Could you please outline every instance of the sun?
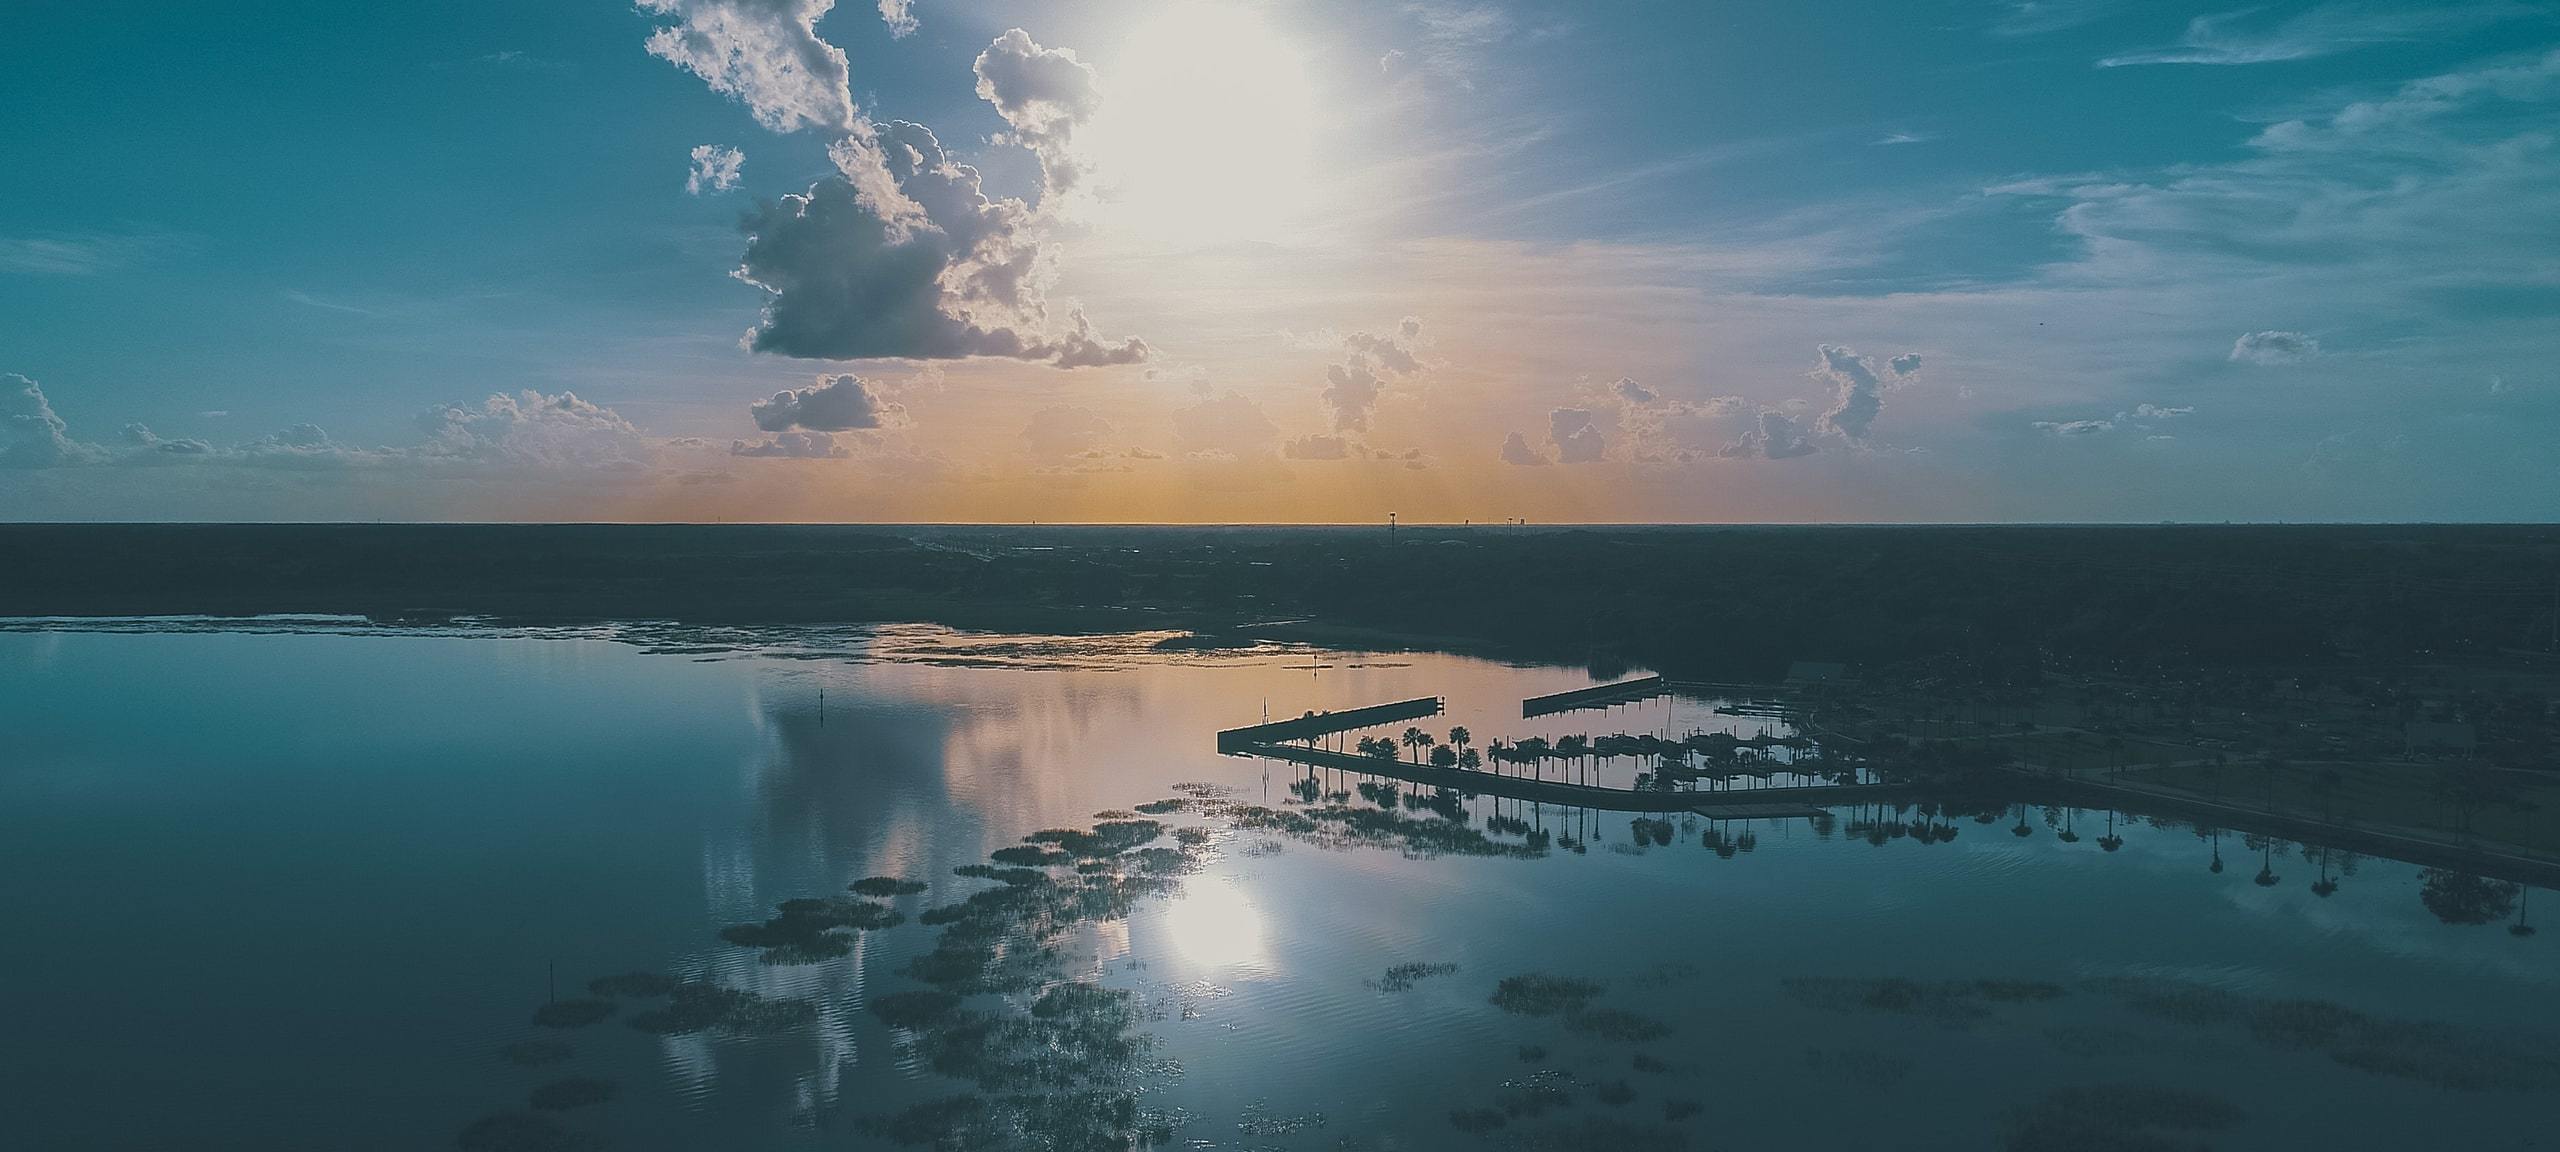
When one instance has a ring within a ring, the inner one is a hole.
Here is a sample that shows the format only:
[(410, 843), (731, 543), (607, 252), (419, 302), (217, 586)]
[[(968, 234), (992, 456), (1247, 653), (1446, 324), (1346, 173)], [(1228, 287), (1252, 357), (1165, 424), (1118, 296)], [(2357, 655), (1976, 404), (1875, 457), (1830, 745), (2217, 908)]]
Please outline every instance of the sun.
[(1316, 208), (1314, 91), (1305, 58), (1251, 6), (1214, 0), (1178, 0), (1147, 13), (1113, 55), (1098, 61), (1104, 101), (1084, 138), (1101, 179), (1097, 217), (1151, 239), (1182, 242), (1270, 239), (1288, 231)]

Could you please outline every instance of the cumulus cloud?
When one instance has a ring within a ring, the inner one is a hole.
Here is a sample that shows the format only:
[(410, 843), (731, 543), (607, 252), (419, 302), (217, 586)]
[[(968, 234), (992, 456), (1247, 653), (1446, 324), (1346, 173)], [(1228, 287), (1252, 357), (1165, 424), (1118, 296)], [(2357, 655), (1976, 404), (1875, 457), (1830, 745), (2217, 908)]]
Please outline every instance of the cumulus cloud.
[[(802, 195), (788, 195), (749, 214), (743, 226), (751, 237), (737, 276), (771, 293), (761, 322), (748, 334), (750, 348), (796, 357), (825, 359), (1005, 357), (1078, 367), (1145, 362), (1153, 352), (1144, 340), (1132, 337), (1115, 343), (1096, 337), (1080, 312), (1061, 335), (1043, 335), (1035, 327), (1048, 315), (1044, 298), (1047, 256), (1019, 200), (986, 198), (976, 169), (950, 160), (931, 131), (920, 124), (889, 122), (866, 145), (850, 140), (836, 151), (844, 176), (822, 179)], [(919, 220), (882, 212), (882, 197), (859, 188), (863, 167), (872, 157)]]
[(810, 388), (781, 391), (750, 406), (750, 414), (757, 427), (771, 433), (792, 430), (835, 432), (901, 426), (905, 421), (904, 406), (884, 400), (871, 382), (849, 373), (832, 376), (820, 376)]
[(1518, 431), (1513, 431), (1508, 434), (1499, 451), (1500, 459), (1507, 464), (1519, 466), (1540, 466), (1552, 463), (1546, 456), (1531, 446), (1524, 434)]
[(1880, 409), (1884, 382), (1872, 361), (1845, 347), (1825, 344), (1818, 347), (1819, 361), (1811, 377), (1831, 386), (1835, 393), (1832, 407), (1822, 416), (1820, 426), (1854, 441), (1865, 441)]
[(850, 457), (853, 453), (833, 435), (825, 432), (783, 431), (757, 441), (734, 440), (730, 450), (733, 456), (755, 458), (809, 459), (838, 459)]
[(707, 188), (715, 192), (726, 191), (735, 187), (740, 180), (744, 156), (739, 149), (703, 143), (690, 151), (690, 169), (685, 184), (688, 194), (699, 195)]
[(177, 456), (197, 456), (210, 455), (214, 450), (213, 446), (204, 440), (191, 438), (169, 439), (160, 437), (145, 425), (137, 422), (127, 424), (121, 433), (125, 442), (145, 451)]
[(1013, 28), (999, 36), (974, 61), (978, 95), (993, 105), (1011, 128), (1008, 139), (1033, 152), (1041, 162), (1048, 192), (1064, 192), (1080, 180), (1084, 172), (1070, 145), (1074, 129), (1089, 120), (1102, 103), (1094, 72), (1069, 48), (1042, 48), (1021, 28)]
[(837, 134), (854, 133), (859, 121), (851, 97), (845, 53), (816, 35), (815, 24), (834, 7), (834, 0), (637, 0), (642, 11), (675, 20), (654, 30), (646, 42), (647, 51), (701, 77), (713, 90), (740, 100), (767, 129), (783, 133), (810, 126)]
[(1918, 372), (1923, 362), (1922, 355), (1916, 352), (1907, 352), (1889, 359), (1887, 366), (1891, 374), (1898, 378), (1911, 376)]
[[(975, 168), (952, 161), (929, 128), (909, 122), (875, 123), (854, 108), (844, 54), (814, 31), (834, 0), (640, 0), (643, 10), (676, 21), (653, 32), (647, 48), (744, 103), (765, 127), (781, 133), (812, 126), (838, 137), (828, 152), (839, 173), (750, 213), (742, 224), (750, 240), (735, 276), (770, 293), (763, 318), (746, 339), (752, 350), (816, 359), (1004, 357), (1080, 367), (1143, 362), (1153, 352), (1142, 339), (1104, 340), (1076, 313), (1068, 330), (1054, 334), (1044, 292), (1055, 271), (1042, 224), (1020, 199), (986, 197)], [(1042, 48), (1017, 31), (999, 39), (981, 59), (981, 87), (1025, 143), (1066, 174), (1065, 136), (1091, 109), (1061, 76), (1091, 80), (1070, 52)], [(906, 5), (883, 5), (894, 31)]]
[(1174, 411), (1171, 417), (1180, 446), (1188, 455), (1213, 454), (1235, 458), (1270, 455), (1281, 433), (1257, 402), (1233, 390)]
[(1621, 377), (1610, 386), (1612, 392), (1625, 401), (1632, 404), (1651, 404), (1659, 398), (1657, 393), (1630, 377)]
[(99, 448), (68, 439), (66, 423), (54, 411), (37, 382), (17, 373), (0, 373), (0, 467), (39, 468), (95, 461), (103, 455)]
[(2320, 353), (2320, 345), (2316, 338), (2300, 332), (2265, 330), (2245, 334), (2236, 339), (2228, 358), (2232, 361), (2267, 366), (2289, 365), (2316, 358)]
[(1566, 464), (1597, 462), (1605, 456), (1606, 440), (1594, 422), (1594, 414), (1588, 409), (1560, 408), (1551, 411), (1549, 440), (1557, 449), (1557, 461)]
[(1342, 337), (1345, 360), (1327, 367), (1327, 384), (1319, 396), (1331, 413), (1335, 432), (1367, 431), (1387, 378), (1417, 375), (1426, 369), (1413, 348), (1413, 341), (1419, 337), (1422, 328), (1419, 318), (1407, 317), (1400, 321), (1394, 334), (1380, 335), (1357, 330)]
[(1114, 433), (1114, 427), (1099, 415), (1087, 409), (1069, 406), (1052, 406), (1034, 413), (1021, 435), (1027, 451), (1032, 457), (1047, 459), (1067, 457), (1094, 450)]
[(1363, 450), (1354, 442), (1342, 436), (1319, 434), (1307, 434), (1288, 441), (1283, 447), (1282, 454), (1289, 459), (1306, 460), (1342, 460), (1363, 454)]
[(903, 38), (916, 32), (920, 25), (912, 10), (912, 0), (878, 0), (878, 11), (892, 38)]
[(1724, 448), (1721, 454), (1730, 457), (1754, 457), (1775, 460), (1803, 457), (1818, 451), (1819, 447), (1800, 421), (1788, 413), (1774, 409), (1763, 409), (1757, 413), (1757, 422)]
[(548, 395), (528, 390), (515, 396), (493, 395), (476, 408), (442, 404), (423, 413), (416, 422), (429, 438), (421, 453), (496, 462), (556, 467), (635, 466), (644, 462), (648, 449), (639, 430), (612, 409), (586, 402), (570, 392)]
[(419, 414), (414, 423), (424, 439), (409, 445), (367, 448), (340, 444), (319, 426), (306, 422), (226, 447), (195, 438), (165, 438), (141, 422), (124, 425), (119, 444), (112, 447), (75, 441), (34, 382), (18, 375), (0, 375), (0, 467), (47, 467), (77, 464), (196, 464), (287, 468), (410, 467), (571, 470), (626, 470), (646, 467), (655, 459), (658, 446), (612, 409), (585, 401), (573, 393), (493, 395), (476, 405), (437, 405)]

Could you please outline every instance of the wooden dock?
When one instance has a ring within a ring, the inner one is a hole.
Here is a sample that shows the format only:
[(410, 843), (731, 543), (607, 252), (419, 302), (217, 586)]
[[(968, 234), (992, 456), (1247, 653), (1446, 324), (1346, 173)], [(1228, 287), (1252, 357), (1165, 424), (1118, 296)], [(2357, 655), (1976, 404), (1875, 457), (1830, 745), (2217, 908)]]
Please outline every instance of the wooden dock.
[(1217, 748), (1222, 753), (1234, 753), (1259, 745), (1281, 745), (1288, 741), (1299, 740), (1440, 714), (1444, 706), (1443, 698), (1434, 696), (1341, 711), (1318, 713), (1257, 725), (1217, 732)]

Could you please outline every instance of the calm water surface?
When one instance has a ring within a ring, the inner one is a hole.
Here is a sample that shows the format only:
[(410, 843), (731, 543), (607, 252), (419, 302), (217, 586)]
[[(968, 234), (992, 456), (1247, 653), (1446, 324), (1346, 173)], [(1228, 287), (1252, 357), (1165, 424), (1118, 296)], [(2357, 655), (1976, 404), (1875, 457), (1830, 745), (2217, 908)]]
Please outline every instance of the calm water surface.
[[(1467, 799), (1447, 813), (1293, 795), (1298, 768), (1214, 755), (1213, 731), (1299, 712), (1439, 694), (1479, 742), (1537, 734), (1772, 730), (1689, 701), (1521, 721), (1520, 698), (1591, 684), (1588, 673), (1431, 655), (1158, 652), (1151, 636), (1078, 640), (966, 636), (915, 627), (751, 637), (699, 632), (396, 632), (326, 623), (19, 626), (0, 635), (0, 979), (10, 991), (0, 1063), (0, 1146), (19, 1148), (817, 1148), (1038, 1133), (1059, 1147), (1376, 1148), (2548, 1148), (2560, 1065), (2560, 943), (2439, 919), (2414, 868), (2123, 820), (2098, 812), (2009, 811), (1996, 821), (1840, 810), (1831, 821), (1634, 824), (1630, 816)], [(952, 873), (1037, 832), (1175, 798), (1151, 864), (1048, 868), (1041, 892), (1107, 890), (1120, 899), (953, 919), (924, 912), (1006, 884)], [(717, 934), (875, 875), (927, 881), (926, 892), (885, 899), (904, 923), (855, 933), (837, 957), (766, 956)], [(583, 1001), (590, 978), (636, 970), (754, 992), (765, 1015), (669, 1029), (658, 998), (622, 997), (603, 1022), (555, 1030), (530, 1023), (549, 1000)], [(873, 1004), (930, 987), (909, 964), (992, 924), (1010, 933), (969, 954), (1015, 975), (940, 1015), (893, 1029)], [(610, 1084), (607, 1101), (535, 1113), (527, 1094), (569, 1078)], [(894, 1132), (866, 1121), (948, 1098)], [(1112, 990), (1089, 1003), (1054, 995), (1060, 980)]]

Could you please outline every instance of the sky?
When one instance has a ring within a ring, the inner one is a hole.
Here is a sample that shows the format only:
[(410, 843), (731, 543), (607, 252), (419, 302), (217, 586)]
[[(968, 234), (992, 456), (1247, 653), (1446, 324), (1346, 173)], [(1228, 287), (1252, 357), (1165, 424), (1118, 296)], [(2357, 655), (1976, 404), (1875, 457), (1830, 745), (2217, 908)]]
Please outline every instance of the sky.
[(2560, 498), (2560, 1), (2221, 4), (2108, 0), (1801, 0), (1797, 3), (1474, 0), (451, 0), (433, 6), (32, 0), (0, 42), (0, 519), (1014, 522), (1556, 522), (2554, 520)]

